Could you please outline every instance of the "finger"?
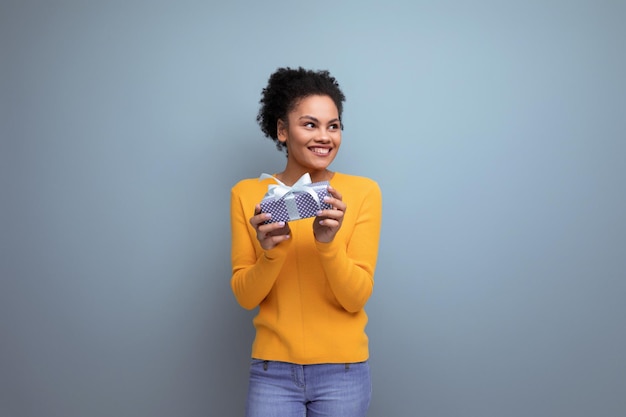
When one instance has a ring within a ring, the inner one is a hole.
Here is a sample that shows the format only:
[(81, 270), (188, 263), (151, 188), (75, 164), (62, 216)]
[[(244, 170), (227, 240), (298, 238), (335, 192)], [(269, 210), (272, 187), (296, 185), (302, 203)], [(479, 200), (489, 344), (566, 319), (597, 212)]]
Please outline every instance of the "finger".
[(254, 216), (250, 219), (250, 223), (255, 227), (257, 227), (255, 225), (263, 222), (264, 221), (269, 220), (268, 214), (266, 213), (261, 213), (261, 209), (260, 204), (256, 204), (254, 210)]
[(345, 211), (347, 207), (346, 203), (344, 202), (340, 199), (329, 196), (325, 196), (323, 200), (325, 203), (330, 204), (333, 208), (338, 210)]
[(271, 236), (269, 239), (274, 245), (275, 246), (282, 242), (283, 242), (289, 239), (290, 237), (291, 236), (287, 234), (285, 235)]
[(330, 218), (326, 218), (319, 220), (319, 224), (326, 227), (330, 228), (330, 229), (339, 227), (340, 222), (338, 220)]
[(328, 219), (338, 221), (336, 222), (340, 222), (343, 220), (344, 212), (340, 210), (330, 209), (326, 210), (324, 210), (318, 211), (317, 219), (318, 223), (319, 221)]
[(290, 229), (288, 224), (284, 222), (279, 222), (278, 225), (282, 224), (284, 226), (282, 227), (276, 226), (278, 227), (270, 232), (269, 233), (269, 234), (274, 235), (285, 235), (290, 233)]
[(316, 214), (317, 217), (339, 218), (343, 217), (346, 209), (345, 203), (340, 205), (336, 207), (334, 205), (333, 207), (329, 209), (319, 210)]
[(265, 236), (276, 235), (282, 235), (287, 234), (290, 230), (285, 222), (276, 222), (274, 223), (264, 224), (259, 226), (257, 230), (259, 233)]
[(331, 186), (329, 185), (327, 189), (328, 189), (329, 193), (336, 199), (338, 200), (342, 200), (342, 194)]
[(340, 221), (343, 219), (345, 212), (341, 210), (336, 209), (332, 210), (331, 211), (331, 215), (327, 217), (334, 219), (338, 221)]
[(260, 242), (263, 249), (267, 250), (271, 249), (275, 247), (279, 244), (289, 239), (291, 235), (279, 235), (277, 236), (269, 236), (262, 240)]
[(342, 201), (337, 199), (332, 199), (330, 202), (330, 203), (333, 207), (335, 210), (339, 210), (343, 212), (345, 212), (347, 208), (347, 204)]
[(256, 229), (262, 224), (270, 219), (271, 219), (271, 214), (267, 213), (260, 213), (250, 218), (250, 224)]

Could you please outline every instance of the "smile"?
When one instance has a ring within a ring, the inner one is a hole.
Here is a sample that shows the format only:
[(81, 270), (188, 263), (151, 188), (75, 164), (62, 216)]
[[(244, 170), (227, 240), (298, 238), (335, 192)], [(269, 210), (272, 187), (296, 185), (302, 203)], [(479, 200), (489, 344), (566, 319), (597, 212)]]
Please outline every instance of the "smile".
[(326, 155), (330, 153), (330, 149), (328, 148), (312, 147), (310, 148), (309, 148), (312, 152), (317, 154), (320, 155)]

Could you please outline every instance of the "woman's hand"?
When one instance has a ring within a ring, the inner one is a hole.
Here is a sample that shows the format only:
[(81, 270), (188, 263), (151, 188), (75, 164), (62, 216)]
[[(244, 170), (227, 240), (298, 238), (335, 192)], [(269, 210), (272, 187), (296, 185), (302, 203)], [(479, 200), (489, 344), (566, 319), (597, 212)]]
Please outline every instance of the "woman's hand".
[(328, 190), (330, 196), (324, 197), (324, 202), (328, 203), (332, 205), (332, 209), (328, 209), (319, 211), (313, 223), (313, 231), (316, 240), (323, 243), (328, 243), (332, 241), (342, 224), (344, 214), (347, 208), (346, 204), (342, 200), (342, 195), (336, 190), (329, 185)]
[(279, 222), (266, 224), (262, 224), (271, 218), (270, 213), (261, 213), (261, 208), (258, 203), (255, 207), (254, 216), (250, 218), (250, 223), (257, 233), (257, 238), (261, 246), (265, 250), (269, 250), (275, 247), (282, 242), (290, 238), (290, 229), (288, 224), (284, 222)]

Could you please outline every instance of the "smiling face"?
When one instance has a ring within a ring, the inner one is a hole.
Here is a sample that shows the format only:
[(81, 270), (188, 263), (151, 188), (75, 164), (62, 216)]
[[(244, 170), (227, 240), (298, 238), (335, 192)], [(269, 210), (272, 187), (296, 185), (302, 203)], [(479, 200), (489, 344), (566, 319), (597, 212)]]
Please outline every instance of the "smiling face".
[(284, 173), (286, 177), (296, 179), (305, 172), (310, 173), (313, 181), (327, 179), (328, 173), (327, 168), (334, 159), (339, 149), (341, 142), (341, 124), (335, 102), (328, 96), (315, 95), (302, 98), (288, 115), (287, 123), (281, 120), (278, 121), (278, 140), (286, 144), (288, 153), (287, 166)]

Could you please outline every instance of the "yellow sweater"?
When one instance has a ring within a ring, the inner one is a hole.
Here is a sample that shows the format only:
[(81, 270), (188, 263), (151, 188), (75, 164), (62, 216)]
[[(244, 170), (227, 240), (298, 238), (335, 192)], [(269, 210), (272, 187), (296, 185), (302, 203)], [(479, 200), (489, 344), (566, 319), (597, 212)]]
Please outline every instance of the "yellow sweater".
[(304, 364), (361, 362), (369, 358), (368, 340), (365, 330), (367, 319), (364, 307), (371, 294), (377, 257), (382, 211), (382, 197), (377, 183), (367, 178), (335, 173), (330, 183), (342, 195), (347, 207), (341, 228), (331, 243), (316, 242), (312, 229), (313, 217), (290, 222), (291, 238), (268, 251), (262, 249), (249, 220), (272, 180), (245, 179), (232, 187), (231, 200), (232, 261), (233, 272), (231, 286), (237, 300), (243, 308), (252, 309), (259, 306), (258, 314), (253, 320), (256, 330), (256, 337), (252, 349), (252, 358)]

